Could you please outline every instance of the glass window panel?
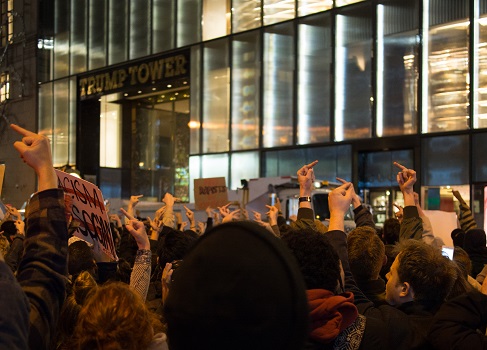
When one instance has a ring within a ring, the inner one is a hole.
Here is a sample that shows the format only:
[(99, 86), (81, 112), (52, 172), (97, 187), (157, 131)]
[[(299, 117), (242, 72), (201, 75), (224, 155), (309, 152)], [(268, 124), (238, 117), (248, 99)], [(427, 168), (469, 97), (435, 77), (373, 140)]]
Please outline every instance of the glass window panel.
[(267, 177), (284, 176), (295, 176), (298, 169), (304, 164), (310, 163), (315, 160), (319, 161), (318, 165), (314, 168), (316, 178), (321, 180), (336, 181), (335, 178), (338, 177), (350, 180), (352, 175), (352, 153), (350, 145), (342, 145), (338, 146), (334, 146), (313, 148), (276, 151), (264, 152), (265, 161), (263, 175)]
[(194, 198), (194, 180), (196, 179), (200, 179), (201, 177), (201, 157), (199, 156), (193, 156), (189, 157), (189, 175), (190, 179), (189, 183), (190, 189), (189, 194), (190, 192), (190, 203), (194, 203), (195, 199)]
[(330, 79), (332, 60), (332, 51), (331, 34), (332, 32), (330, 15), (324, 14), (307, 19), (299, 23), (298, 28), (299, 37), (298, 42), (298, 96), (297, 100), (298, 106), (298, 128), (297, 132), (298, 140), (298, 144), (306, 144), (330, 141)]
[(259, 138), (260, 130), (259, 117), (260, 105), (259, 101), (260, 95), (260, 66), (261, 62), (260, 47), (260, 32), (255, 31), (246, 34), (235, 36), (233, 41), (232, 50), (232, 146), (232, 150), (256, 149), (259, 145)]
[(108, 45), (108, 57), (109, 65), (125, 61), (127, 60), (127, 30), (128, 0), (109, 0), (109, 16), (108, 29), (109, 33), (108, 38), (109, 38)]
[(70, 74), (75, 74), (85, 72), (87, 67), (87, 15), (87, 0), (71, 0), (71, 32), (70, 63)]
[(202, 28), (203, 40), (209, 40), (227, 35), (229, 32), (230, 23), (229, 25), (230, 13), (229, 9), (230, 5), (229, 0), (204, 0), (203, 3), (203, 11)]
[(298, 16), (305, 16), (311, 14), (328, 10), (332, 8), (333, 6), (333, 0), (298, 0)]
[(228, 39), (210, 42), (204, 46), (203, 79), (203, 152), (207, 153), (214, 152), (221, 152), (229, 150), (229, 82), (230, 78), (229, 71), (228, 48)]
[(338, 7), (344, 6), (355, 3), (365, 1), (363, 0), (335, 0), (335, 6)]
[(485, 152), (485, 146), (487, 143), (487, 133), (482, 133), (480, 134), (474, 134), (473, 136), (472, 143), (473, 179), (474, 182), (487, 182), (487, 152)]
[(419, 5), (417, 0), (409, 0), (404, 3), (389, 2), (384, 5), (380, 4), (377, 7), (377, 92), (376, 133), (378, 137), (407, 134), (417, 133), (417, 122), (418, 118), (417, 107), (418, 100), (417, 95), (418, 87), (419, 53), (418, 21)]
[(122, 146), (121, 142), (122, 120), (122, 106), (118, 103), (111, 102), (119, 98), (118, 94), (114, 94), (110, 95), (101, 96), (100, 109), (100, 167), (118, 168), (121, 167), (121, 152)]
[(219, 154), (215, 155), (205, 155), (201, 157), (202, 165), (202, 178), (225, 177), (227, 186), (229, 185), (228, 180), (228, 169), (229, 163), (228, 154)]
[(99, 187), (102, 192), (105, 199), (114, 198), (122, 198), (122, 191), (121, 187), (122, 181), (122, 169), (100, 168), (99, 177), (99, 183), (100, 183)]
[(264, 124), (263, 129), (264, 147), (268, 147), (290, 145), (293, 143), (293, 102), (294, 96), (293, 92), (294, 80), (295, 57), (294, 46), (294, 28), (291, 22), (285, 24), (267, 28), (264, 34), (264, 54), (263, 109)]
[(430, 30), (424, 30), (423, 37), (427, 46), (427, 60), (424, 65), (424, 75), (423, 90), (426, 94), (423, 99), (423, 121), (422, 132), (434, 132), (469, 129), (469, 88), (468, 53), (469, 34), (468, 1), (460, 2), (453, 0), (430, 0), (429, 7), (429, 16), (425, 17), (430, 22), (423, 25)]
[(153, 33), (152, 46), (153, 46), (152, 53), (156, 53), (168, 50), (174, 48), (175, 44), (175, 38), (174, 34), (176, 25), (175, 20), (175, 0), (153, 0), (153, 21), (152, 19), (153, 26), (152, 35)]
[(201, 46), (193, 46), (191, 49), (191, 68), (190, 105), (190, 154), (200, 153), (200, 143), (201, 121), (201, 93), (201, 78)]
[(179, 0), (177, 6), (177, 47), (181, 47), (201, 41), (201, 0)]
[(69, 79), (54, 82), (54, 124), (53, 130), (54, 130), (52, 139), (53, 159), (54, 166), (60, 166), (68, 164), (69, 154), (68, 155), (69, 127), (68, 129), (69, 121)]
[(412, 150), (399, 150), (396, 151), (364, 152), (359, 154), (359, 180), (358, 184), (361, 189), (365, 188), (382, 187), (396, 187), (397, 183), (396, 176), (398, 171), (392, 162), (397, 162), (405, 166), (410, 168), (414, 167), (414, 155)]
[(366, 6), (354, 7), (353, 10), (344, 11), (336, 16), (336, 47), (335, 58), (336, 62), (343, 62), (343, 64), (337, 64), (335, 70), (335, 140), (340, 141), (344, 140), (371, 137), (371, 100), (372, 96), (371, 79), (372, 29), (372, 8), (369, 4)]
[(259, 177), (259, 152), (246, 152), (244, 153), (233, 153), (231, 157), (231, 183), (226, 185), (231, 189), (234, 190), (242, 186), (240, 179), (251, 179)]
[(105, 28), (106, 18), (106, 0), (90, 0), (89, 32), (89, 68), (90, 70), (106, 66), (106, 32)]
[(48, 83), (39, 85), (39, 112), (38, 127), (39, 133), (44, 135), (52, 141), (53, 119), (53, 83)]
[(73, 76), (70, 80), (70, 84), (69, 95), (70, 93), (69, 102), (69, 141), (68, 139), (69, 145), (69, 164), (72, 165), (76, 164), (76, 145), (77, 139), (76, 134), (77, 112), (77, 78)]
[(473, 115), (475, 128), (487, 128), (487, 0), (479, 0), (479, 6), (474, 13), (476, 20), (474, 31), (474, 64), (473, 101), (474, 110)]
[(150, 25), (151, 21), (150, 0), (130, 1), (130, 24), (129, 28), (130, 34), (129, 59), (139, 58), (150, 54), (150, 47), (151, 39)]
[(69, 3), (65, 0), (58, 0), (55, 2), (54, 29), (54, 33), (55, 33), (53, 46), (54, 60), (53, 64), (54, 74), (54, 78), (60, 78), (69, 75), (69, 30)]
[(264, 25), (268, 25), (292, 19), (295, 17), (295, 0), (263, 0), (264, 4), (264, 14), (263, 12)]
[(252, 29), (257, 28), (261, 25), (261, 0), (233, 0), (232, 5), (232, 32), (234, 33), (248, 30)]
[(422, 146), (422, 167), (423, 171), (422, 180), (422, 185), (427, 186), (458, 185), (469, 184), (469, 156), (469, 144), (467, 135), (457, 135), (455, 136), (446, 136), (423, 139)]

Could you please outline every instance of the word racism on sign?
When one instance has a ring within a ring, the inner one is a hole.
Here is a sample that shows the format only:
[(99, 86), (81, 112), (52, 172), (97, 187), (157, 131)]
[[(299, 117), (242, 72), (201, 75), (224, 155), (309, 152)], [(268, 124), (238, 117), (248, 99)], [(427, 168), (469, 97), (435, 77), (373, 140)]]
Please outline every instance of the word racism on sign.
[(72, 206), (72, 216), (73, 220), (78, 222), (79, 226), (75, 232), (74, 235), (96, 246), (98, 245), (104, 253), (114, 260), (118, 260), (115, 249), (111, 232), (109, 218), (104, 203), (103, 197), (99, 188), (87, 181), (57, 170), (58, 186), (64, 190), (64, 192), (69, 194), (73, 197)]
[(224, 177), (219, 177), (217, 178), (211, 178), (195, 179), (194, 184), (195, 206), (196, 210), (205, 210), (208, 206), (214, 208), (228, 204), (228, 195)]

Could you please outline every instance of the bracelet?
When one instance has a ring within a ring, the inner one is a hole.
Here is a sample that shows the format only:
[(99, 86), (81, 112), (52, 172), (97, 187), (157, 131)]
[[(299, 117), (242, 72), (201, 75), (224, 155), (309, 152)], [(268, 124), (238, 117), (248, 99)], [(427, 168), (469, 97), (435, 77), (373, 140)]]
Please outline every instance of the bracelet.
[(309, 196), (305, 196), (303, 197), (299, 197), (298, 201), (300, 202), (298, 203), (305, 202), (311, 202), (311, 197)]

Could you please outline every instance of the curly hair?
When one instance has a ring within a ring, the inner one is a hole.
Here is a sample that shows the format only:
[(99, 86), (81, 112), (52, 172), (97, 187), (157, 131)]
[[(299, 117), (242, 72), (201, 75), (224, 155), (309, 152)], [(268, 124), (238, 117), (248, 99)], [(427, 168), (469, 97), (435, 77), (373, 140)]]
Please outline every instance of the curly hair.
[(437, 307), (444, 301), (449, 294), (457, 277), (457, 272), (452, 261), (442, 255), (441, 250), (420, 241), (412, 240), (407, 240), (399, 244), (400, 252), (397, 257), (398, 261), (397, 273), (400, 281), (409, 283), (412, 287), (414, 291), (414, 299), (432, 307)]
[(146, 349), (150, 344), (155, 333), (162, 331), (162, 325), (155, 315), (149, 311), (141, 297), (126, 284), (121, 282), (113, 282), (98, 288), (89, 298), (80, 312), (78, 322), (74, 333), (77, 349), (99, 349), (108, 350), (123, 349), (127, 350)]
[(383, 263), (385, 255), (385, 247), (374, 229), (370, 227), (357, 227), (349, 233), (347, 238), (349, 262), (352, 273), (355, 279), (365, 281), (377, 279)]
[(307, 289), (325, 289), (334, 292), (336, 291), (340, 277), (340, 261), (337, 253), (325, 235), (311, 229), (291, 229), (282, 236), (282, 240), (284, 241), (295, 257), (302, 273), (307, 287)]
[(389, 218), (384, 222), (383, 227), (383, 236), (384, 244), (391, 244), (391, 245), (396, 243), (399, 241), (400, 227), (400, 223), (398, 219), (394, 218)]

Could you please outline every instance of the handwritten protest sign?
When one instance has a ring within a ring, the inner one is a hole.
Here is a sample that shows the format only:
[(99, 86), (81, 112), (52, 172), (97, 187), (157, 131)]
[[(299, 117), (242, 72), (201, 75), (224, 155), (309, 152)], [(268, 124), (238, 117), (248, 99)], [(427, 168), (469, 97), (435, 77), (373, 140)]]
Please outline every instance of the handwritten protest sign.
[(113, 260), (118, 260), (113, 242), (108, 215), (100, 189), (93, 184), (87, 181), (63, 172), (56, 170), (58, 181), (58, 187), (63, 189), (65, 193), (70, 194), (73, 200), (72, 207), (72, 218), (80, 224), (74, 233), (77, 237), (94, 244), (95, 249), (100, 249)]
[(228, 204), (228, 195), (224, 177), (219, 177), (217, 178), (211, 178), (195, 179), (194, 182), (195, 206), (195, 210), (205, 210), (209, 206), (214, 208)]

